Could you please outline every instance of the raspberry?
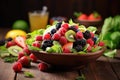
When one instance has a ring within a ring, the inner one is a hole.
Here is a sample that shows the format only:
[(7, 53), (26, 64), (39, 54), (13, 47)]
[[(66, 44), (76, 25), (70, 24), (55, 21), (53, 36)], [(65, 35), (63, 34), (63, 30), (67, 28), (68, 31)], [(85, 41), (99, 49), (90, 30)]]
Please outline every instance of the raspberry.
[(67, 23), (65, 23), (60, 26), (63, 27), (66, 29), (70, 28), (69, 27), (69, 24)]
[(67, 41), (66, 37), (62, 36), (59, 40), (60, 44), (63, 45), (67, 43)]
[(36, 36), (36, 41), (42, 41), (42, 36), (40, 35), (38, 36)]
[(104, 42), (100, 42), (99, 41), (98, 46), (104, 46)]
[(48, 69), (48, 65), (44, 63), (39, 63), (38, 65), (38, 69), (41, 71), (46, 71)]
[(94, 41), (90, 38), (91, 39), (87, 39), (87, 43), (91, 45), (89, 46), (93, 46), (94, 45)]
[(90, 31), (86, 30), (83, 34), (84, 38), (87, 39), (91, 38), (91, 36)]
[(47, 40), (51, 39), (51, 37), (50, 33), (48, 33), (43, 36), (43, 40)]
[(14, 63), (12, 69), (13, 67), (14, 72), (20, 72), (22, 69), (22, 64), (20, 62), (16, 62)]
[(37, 41), (33, 42), (32, 46), (40, 48), (41, 44)]
[(59, 35), (61, 34), (55, 33), (52, 37), (53, 40), (59, 40), (61, 36)]
[(76, 33), (76, 39), (82, 39), (83, 37), (83, 33), (79, 31), (79, 32)]
[(63, 36), (64, 36), (66, 31), (68, 31), (64, 28), (62, 26), (59, 30), (60, 34)]
[(91, 38), (94, 38), (94, 33), (92, 32), (90, 32), (91, 36)]

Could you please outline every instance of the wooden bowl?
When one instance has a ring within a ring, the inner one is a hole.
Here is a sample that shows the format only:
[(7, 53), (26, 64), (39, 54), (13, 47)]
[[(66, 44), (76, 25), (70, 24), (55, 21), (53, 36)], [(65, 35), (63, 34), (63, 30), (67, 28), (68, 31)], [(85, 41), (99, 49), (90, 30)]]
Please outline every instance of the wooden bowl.
[(98, 27), (102, 25), (102, 20), (79, 20), (75, 19), (75, 22), (80, 23), (78, 24), (85, 25), (87, 27), (91, 26), (95, 26)]
[(93, 62), (91, 61), (96, 61), (96, 59), (100, 57), (103, 53), (105, 50), (106, 49), (102, 49), (96, 52), (84, 54), (76, 54), (70, 53), (64, 54), (52, 53), (48, 53), (36, 51), (31, 51), (38, 59), (49, 64), (54, 66), (61, 67), (61, 68), (64, 67), (76, 67), (86, 65), (88, 63)]

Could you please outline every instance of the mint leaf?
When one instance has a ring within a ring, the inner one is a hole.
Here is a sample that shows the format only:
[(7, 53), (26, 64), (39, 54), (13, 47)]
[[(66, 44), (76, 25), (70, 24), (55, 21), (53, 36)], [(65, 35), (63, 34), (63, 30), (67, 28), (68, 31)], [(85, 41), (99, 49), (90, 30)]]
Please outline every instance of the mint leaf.
[(114, 57), (117, 53), (117, 49), (115, 49), (111, 51), (111, 50), (106, 51), (104, 54), (104, 56), (112, 58), (114, 58)]
[(77, 77), (75, 80), (86, 80), (84, 75), (82, 73), (82, 75)]
[(34, 76), (31, 72), (27, 71), (24, 72), (25, 77), (33, 78)]

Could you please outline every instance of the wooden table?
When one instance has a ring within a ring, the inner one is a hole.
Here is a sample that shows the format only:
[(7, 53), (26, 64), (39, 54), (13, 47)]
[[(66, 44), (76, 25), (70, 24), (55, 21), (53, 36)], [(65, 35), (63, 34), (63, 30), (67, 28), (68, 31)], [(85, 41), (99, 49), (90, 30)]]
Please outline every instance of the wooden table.
[[(31, 66), (32, 64), (31, 68), (23, 68), (21, 73), (17, 73), (17, 75), (15, 75), (14, 71), (12, 69), (12, 63), (4, 63), (4, 62), (1, 58), (0, 61), (0, 80), (74, 80), (78, 77), (82, 75), (80, 74), (84, 74), (84, 75), (86, 79), (87, 80), (120, 80), (120, 50), (118, 50), (118, 52), (116, 53), (118, 53), (114, 59), (103, 57), (105, 56), (102, 56), (96, 61), (92, 63), (88, 64), (88, 65), (81, 69), (77, 69), (65, 71), (61, 71), (45, 72), (39, 71), (37, 67), (38, 63), (32, 63)], [(24, 71), (28, 71), (32, 73), (34, 76), (34, 78), (29, 78), (25, 77), (23, 73)], [(4, 30), (2, 30), (0, 28), (0, 38), (3, 38), (4, 35), (2, 31)], [(10, 29), (7, 29), (3, 31), (5, 32), (4, 33), (8, 30)]]

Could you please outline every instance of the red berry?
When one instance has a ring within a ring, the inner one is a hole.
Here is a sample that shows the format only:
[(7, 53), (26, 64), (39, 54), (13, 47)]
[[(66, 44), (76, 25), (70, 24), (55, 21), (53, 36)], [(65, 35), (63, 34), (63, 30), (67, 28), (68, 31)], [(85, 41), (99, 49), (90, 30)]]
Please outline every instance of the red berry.
[(62, 36), (63, 37), (60, 37), (59, 41), (61, 45), (63, 45), (67, 43), (67, 41), (66, 37)]
[(41, 44), (37, 41), (33, 42), (32, 46), (40, 48)]
[(18, 59), (22, 58), (21, 57), (25, 56), (25, 53), (23, 52), (19, 52), (18, 55)]
[(29, 57), (25, 56), (22, 57), (17, 61), (21, 63), (23, 67), (30, 67), (30, 61)]
[(22, 64), (20, 62), (16, 62), (14, 63), (12, 69), (13, 67), (14, 72), (20, 72), (22, 69)]
[(60, 34), (56, 33), (52, 36), (53, 41), (54, 40), (59, 40), (61, 36)]
[(104, 42), (100, 42), (99, 41), (98, 46), (104, 46), (105, 45)]
[(31, 55), (30, 53), (30, 58), (33, 62), (37, 62), (37, 60), (38, 60), (36, 56), (32, 53)]
[(42, 35), (38, 35), (37, 37), (36, 35), (36, 41), (42, 41)]
[(17, 44), (13, 41), (9, 41), (8, 43), (7, 41), (6, 48), (7, 48), (11, 46), (13, 46)]
[(87, 49), (88, 52), (92, 50), (92, 47), (89, 45)]
[(48, 65), (44, 63), (39, 63), (38, 65), (38, 69), (41, 71), (46, 71), (48, 69)]
[(91, 39), (87, 39), (87, 43), (91, 45), (89, 46), (93, 46), (94, 45), (94, 41), (90, 38)]
[(91, 36), (91, 38), (94, 38), (94, 33), (92, 32), (90, 32)]
[(27, 48), (23, 48), (23, 52), (24, 52), (29, 55), (31, 53), (29, 49)]
[(83, 33), (79, 31), (76, 33), (76, 38), (78, 39), (82, 39), (83, 37)]
[(67, 23), (65, 23), (60, 26), (63, 27), (66, 29), (70, 28), (69, 27), (69, 24)]
[(51, 39), (51, 35), (48, 33), (43, 36), (43, 40), (50, 40)]
[(68, 31), (63, 27), (62, 26), (59, 30), (59, 31), (62, 36), (64, 36), (66, 31)]
[(65, 46), (64, 44), (62, 48), (63, 52), (68, 53), (70, 53), (73, 46), (73, 43), (72, 42), (68, 42), (70, 43), (66, 43)]

